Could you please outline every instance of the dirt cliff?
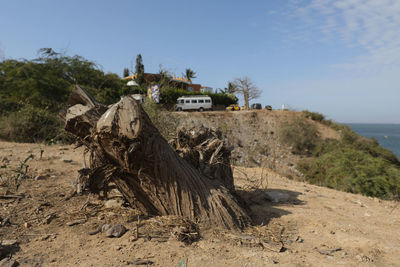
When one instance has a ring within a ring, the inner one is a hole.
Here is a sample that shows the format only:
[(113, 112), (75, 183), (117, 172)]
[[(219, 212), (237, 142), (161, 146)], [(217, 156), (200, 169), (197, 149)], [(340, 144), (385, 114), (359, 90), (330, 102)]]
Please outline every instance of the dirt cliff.
[(255, 110), (251, 111), (244, 111), (228, 112), (224, 111), (212, 112), (174, 112), (173, 115), (177, 117), (178, 124), (187, 128), (196, 127), (203, 125), (208, 128), (218, 128), (229, 141), (233, 147), (232, 156), (233, 164), (238, 166), (253, 167), (267, 167), (283, 175), (295, 177), (299, 175), (295, 167), (296, 163), (305, 156), (292, 154), (291, 148), (281, 142), (279, 137), (282, 126), (286, 121), (301, 120), (306, 120), (317, 127), (319, 135), (322, 139), (339, 139), (339, 132), (325, 125), (305, 118), (301, 112), (287, 111), (282, 111)]

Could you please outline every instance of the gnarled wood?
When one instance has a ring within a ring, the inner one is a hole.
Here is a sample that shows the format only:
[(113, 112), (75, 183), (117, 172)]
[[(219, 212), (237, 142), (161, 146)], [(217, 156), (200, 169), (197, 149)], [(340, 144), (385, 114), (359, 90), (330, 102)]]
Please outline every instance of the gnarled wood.
[[(250, 219), (246, 211), (240, 204), (233, 190), (233, 180), (229, 162), (230, 151), (216, 135), (211, 138), (190, 138), (181, 131), (179, 137), (173, 144), (175, 151), (161, 135), (137, 101), (131, 97), (126, 96), (106, 110), (103, 106), (95, 102), (88, 97), (73, 97), (80, 100), (76, 105), (69, 107), (66, 118), (66, 130), (81, 138), (82, 142), (90, 152), (90, 170), (82, 171), (81, 174), (87, 174), (85, 184), (91, 191), (98, 192), (106, 189), (108, 183), (113, 182), (128, 202), (139, 209), (144, 213), (158, 215), (179, 215), (193, 220), (227, 228), (241, 228), (250, 223)], [(87, 94), (84, 90), (77, 88), (75, 94)], [(204, 136), (211, 135), (205, 129)], [(88, 104), (82, 103), (85, 98)]]

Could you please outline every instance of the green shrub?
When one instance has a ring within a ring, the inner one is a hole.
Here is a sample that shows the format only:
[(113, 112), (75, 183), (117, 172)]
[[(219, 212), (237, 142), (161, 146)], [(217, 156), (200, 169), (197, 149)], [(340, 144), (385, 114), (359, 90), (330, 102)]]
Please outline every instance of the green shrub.
[(305, 174), (306, 180), (314, 184), (325, 186), (339, 190), (354, 193), (358, 193), (369, 196), (387, 199), (391, 199), (399, 197), (400, 187), (400, 168), (380, 157), (374, 157), (364, 151), (355, 149), (357, 148), (336, 146), (336, 149), (331, 149), (314, 160), (310, 161), (303, 161), (298, 165), (298, 169)]
[(34, 107), (30, 105), (26, 105), (21, 110), (11, 113), (7, 116), (0, 117), (0, 137), (7, 140), (22, 142), (57, 141), (57, 140), (66, 141), (71, 139), (62, 129), (63, 123), (57, 115), (44, 109)]
[(381, 147), (375, 140), (364, 138), (359, 136), (347, 126), (342, 130), (340, 140), (329, 140), (319, 144), (314, 150), (314, 158), (300, 162), (297, 167), (304, 175), (305, 179), (310, 182), (315, 184), (353, 193), (359, 193), (364, 195), (386, 199), (398, 199), (400, 195), (400, 163), (395, 155), (390, 151)]
[(317, 112), (312, 112), (307, 110), (303, 110), (302, 112), (306, 118), (308, 118), (315, 121), (320, 121), (320, 122), (324, 120), (325, 118), (326, 117), (322, 114)]
[(303, 110), (302, 112), (304, 116), (305, 117), (312, 120), (317, 121), (335, 130), (342, 130), (344, 126), (341, 125), (336, 123), (331, 120), (326, 119), (324, 115), (320, 113), (316, 112), (312, 112), (307, 110)]
[(39, 50), (39, 58), (31, 60), (4, 60), (0, 62), (0, 137), (9, 140), (30, 142), (37, 141), (68, 141), (72, 138), (61, 129), (63, 124), (57, 115), (66, 102), (71, 89), (77, 84), (81, 85), (97, 100), (105, 104), (110, 104), (119, 100), (121, 93), (126, 86), (126, 82), (121, 80), (117, 74), (105, 73), (94, 63), (79, 56), (67, 56), (56, 52), (49, 48)]
[(280, 127), (279, 138), (281, 142), (292, 147), (292, 152), (296, 154), (310, 154), (320, 141), (318, 132), (317, 127), (313, 124), (304, 119), (300, 118), (296, 118), (286, 122), (282, 123)]
[(119, 95), (123, 95), (138, 94), (142, 94), (147, 95), (147, 91), (146, 87), (142, 86), (126, 86), (126, 84), (125, 84), (121, 87)]

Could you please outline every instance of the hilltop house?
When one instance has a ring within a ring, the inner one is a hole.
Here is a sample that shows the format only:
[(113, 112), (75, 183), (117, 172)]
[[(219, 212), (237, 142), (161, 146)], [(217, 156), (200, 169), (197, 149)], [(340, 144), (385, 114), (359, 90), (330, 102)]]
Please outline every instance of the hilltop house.
[[(174, 76), (171, 80), (171, 86), (185, 90), (193, 92), (200, 92), (202, 87), (201, 84), (194, 84), (189, 82), (189, 80), (183, 77), (178, 77)], [(145, 73), (144, 74), (144, 79), (148, 84), (155, 82), (161, 78), (161, 74)], [(134, 74), (123, 78), (123, 80), (129, 80), (127, 81), (133, 80), (137, 77), (137, 73)]]

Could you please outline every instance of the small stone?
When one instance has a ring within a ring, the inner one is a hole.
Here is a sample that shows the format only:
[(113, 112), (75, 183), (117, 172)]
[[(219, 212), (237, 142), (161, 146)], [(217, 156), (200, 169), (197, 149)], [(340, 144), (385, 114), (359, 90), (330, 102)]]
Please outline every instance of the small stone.
[(285, 193), (277, 191), (269, 191), (265, 193), (265, 198), (270, 201), (275, 203), (284, 202), (288, 201), (289, 197), (289, 195)]
[(25, 222), (24, 225), (25, 228), (27, 228), (31, 227), (31, 224), (29, 222)]
[(101, 232), (105, 232), (113, 227), (112, 226), (111, 224), (104, 224), (103, 226), (102, 224), (101, 231)]
[(71, 163), (72, 161), (72, 159), (62, 159), (61, 161), (65, 163)]
[(305, 241), (299, 236), (298, 236), (295, 241), (295, 242), (299, 243), (303, 243)]
[(335, 231), (330, 231), (330, 234), (334, 235), (335, 233)]
[(117, 224), (110, 228), (111, 229), (106, 230), (106, 236), (109, 237), (116, 237), (118, 238), (122, 236), (127, 230), (124, 226), (120, 224)]
[(130, 236), (129, 241), (132, 242), (139, 240), (137, 239), (136, 236)]

